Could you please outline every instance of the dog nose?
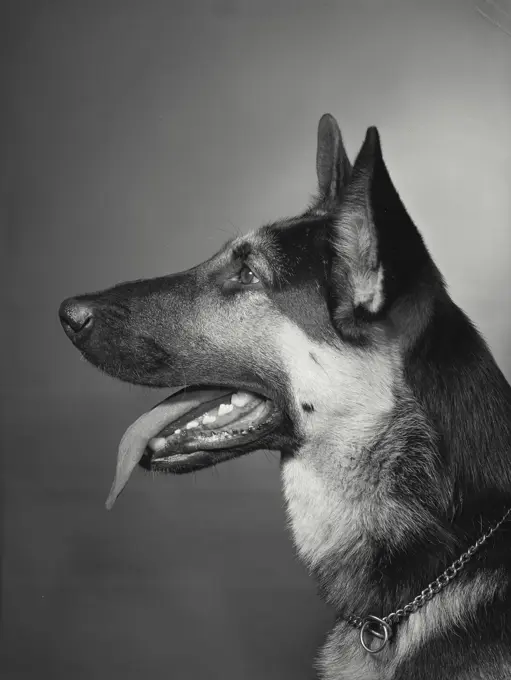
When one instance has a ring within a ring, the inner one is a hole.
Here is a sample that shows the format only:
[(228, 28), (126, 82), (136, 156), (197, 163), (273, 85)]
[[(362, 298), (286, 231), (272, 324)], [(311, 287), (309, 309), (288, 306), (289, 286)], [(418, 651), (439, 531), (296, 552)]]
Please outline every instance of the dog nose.
[(93, 309), (91, 304), (74, 298), (68, 298), (61, 303), (59, 310), (59, 315), (61, 323), (67, 335), (72, 339), (83, 337), (84, 334), (91, 329), (93, 322)]

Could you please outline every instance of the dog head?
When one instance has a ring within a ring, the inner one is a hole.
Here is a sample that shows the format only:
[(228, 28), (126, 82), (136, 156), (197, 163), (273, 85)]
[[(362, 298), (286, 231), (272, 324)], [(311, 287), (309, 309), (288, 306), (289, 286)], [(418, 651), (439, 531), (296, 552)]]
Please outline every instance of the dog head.
[(104, 291), (64, 300), (59, 313), (66, 334), (87, 360), (111, 376), (136, 384), (180, 390), (140, 419), (126, 432), (120, 447), (116, 482), (112, 490), (110, 505), (137, 463), (152, 470), (180, 473), (196, 470), (260, 449), (280, 450), (287, 457), (328, 437), (360, 437), (347, 423), (364, 420), (364, 428), (390, 412), (402, 353), (421, 331), (431, 297), (443, 283), (417, 230), (403, 206), (385, 167), (377, 129), (370, 127), (353, 167), (348, 159), (336, 121), (327, 114), (319, 122), (317, 157), (318, 192), (309, 208), (299, 216), (278, 221), (230, 241), (209, 260), (185, 272), (152, 279), (124, 283)]

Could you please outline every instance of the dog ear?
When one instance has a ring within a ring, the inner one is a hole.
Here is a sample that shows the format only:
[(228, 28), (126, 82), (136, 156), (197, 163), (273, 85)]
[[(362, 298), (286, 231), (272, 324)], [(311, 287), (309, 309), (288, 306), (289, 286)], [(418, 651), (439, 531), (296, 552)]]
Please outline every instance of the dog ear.
[(378, 129), (370, 126), (354, 165), (351, 180), (345, 190), (342, 204), (339, 209), (333, 237), (333, 253), (331, 277), (332, 311), (335, 324), (340, 331), (359, 335), (367, 322), (381, 317), (396, 298), (404, 292), (409, 292), (422, 273), (428, 271), (427, 265), (434, 266), (418, 231), (408, 214), (391, 180), (383, 159)]
[(327, 211), (334, 209), (342, 197), (344, 189), (351, 176), (352, 168), (345, 149), (338, 124), (335, 118), (329, 114), (324, 114), (321, 118), (318, 125), (317, 138), (316, 168), (318, 181), (318, 194), (315, 204), (315, 208)]

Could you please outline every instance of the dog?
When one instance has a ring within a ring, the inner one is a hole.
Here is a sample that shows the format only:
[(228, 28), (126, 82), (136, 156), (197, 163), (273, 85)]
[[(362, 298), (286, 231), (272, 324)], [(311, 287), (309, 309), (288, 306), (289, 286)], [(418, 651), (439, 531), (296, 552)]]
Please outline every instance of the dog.
[(478, 331), (448, 294), (445, 282), (394, 186), (383, 158), (379, 131), (370, 126), (353, 165), (348, 158), (337, 121), (327, 113), (320, 119), (317, 135), (317, 191), (302, 214), (274, 222), (230, 241), (208, 260), (182, 273), (120, 284), (101, 292), (65, 299), (58, 313), (67, 336), (87, 360), (110, 376), (133, 384), (173, 389), (170, 397), (142, 416), (126, 432), (120, 443), (116, 475), (106, 507), (111, 507), (136, 465), (152, 471), (179, 474), (199, 470), (259, 450), (280, 451), (284, 499), (297, 553), (317, 581), (320, 595), (336, 611), (336, 622), (316, 660), (317, 675), (324, 680), (500, 680), (511, 677), (511, 528), (511, 389)]

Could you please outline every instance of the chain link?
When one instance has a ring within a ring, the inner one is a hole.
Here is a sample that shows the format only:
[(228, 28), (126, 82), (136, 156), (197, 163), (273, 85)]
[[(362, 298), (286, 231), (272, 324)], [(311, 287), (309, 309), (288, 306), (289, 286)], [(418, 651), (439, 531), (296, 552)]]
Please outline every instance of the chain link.
[[(406, 618), (421, 608), (452, 581), (484, 543), (491, 537), (511, 514), (511, 508), (509, 508), (502, 518), (477, 540), (475, 544), (472, 546), (449, 566), (445, 571), (432, 582), (417, 596), (410, 602), (403, 607), (380, 619), (391, 627), (400, 623)], [(352, 614), (346, 621), (355, 628), (361, 629), (365, 620)]]

